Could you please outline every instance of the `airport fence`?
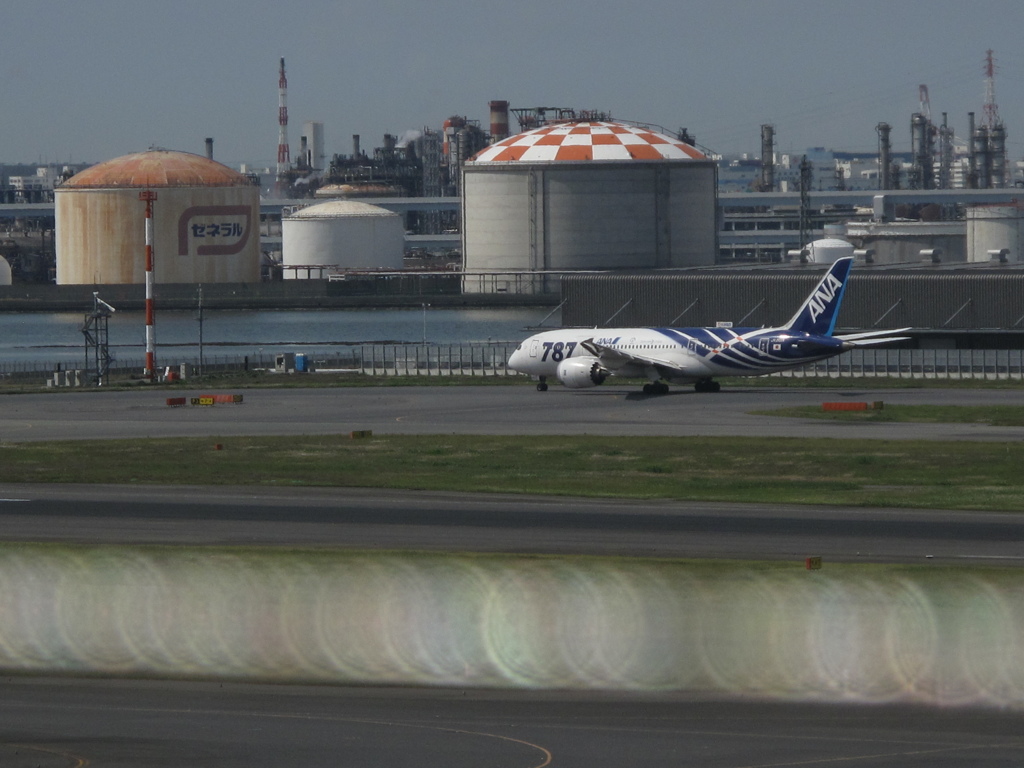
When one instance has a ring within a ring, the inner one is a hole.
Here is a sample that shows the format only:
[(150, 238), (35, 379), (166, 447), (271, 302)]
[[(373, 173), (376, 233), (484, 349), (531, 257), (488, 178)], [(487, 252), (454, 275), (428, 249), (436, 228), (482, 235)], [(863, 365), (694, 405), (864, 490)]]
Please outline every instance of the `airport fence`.
[[(199, 357), (157, 355), (161, 373), (169, 371), (188, 377), (200, 372), (207, 374), (265, 370), (283, 372), (322, 372), (353, 373), (381, 376), (505, 376), (517, 374), (507, 368), (507, 359), (516, 346), (515, 342), (453, 345), (415, 344), (373, 344), (341, 346), (328, 352), (296, 353), (262, 353), (254, 355), (204, 355), (201, 368)], [(886, 377), (910, 379), (980, 380), (1024, 380), (1024, 350), (951, 350), (859, 349), (824, 361), (773, 375), (784, 378), (871, 378)], [(20, 380), (36, 378), (54, 381), (56, 386), (83, 386), (89, 377), (80, 365), (34, 361), (0, 361), (0, 378)], [(119, 358), (113, 362), (110, 372), (112, 378), (139, 377), (144, 367), (144, 356)]]
[[(157, 350), (157, 367), (161, 374), (172, 373), (186, 378), (200, 373), (211, 374), (251, 371), (271, 371), (283, 373), (329, 372), (389, 376), (499, 376), (516, 375), (506, 364), (517, 343), (508, 342), (452, 345), (418, 344), (378, 344), (342, 345), (328, 351), (300, 352), (265, 352), (247, 355), (203, 355), (201, 361), (198, 355), (164, 354)], [(52, 382), (51, 386), (81, 386), (89, 383), (90, 373), (84, 370), (83, 362), (32, 361), (0, 361), (0, 378), (19, 381), (37, 378)], [(145, 367), (145, 356), (117, 356), (109, 368), (109, 379), (122, 379), (140, 376)]]
[(775, 375), (792, 378), (862, 378), (883, 377), (913, 379), (979, 380), (1024, 380), (1024, 350), (958, 350), (936, 349), (857, 349), (834, 358)]

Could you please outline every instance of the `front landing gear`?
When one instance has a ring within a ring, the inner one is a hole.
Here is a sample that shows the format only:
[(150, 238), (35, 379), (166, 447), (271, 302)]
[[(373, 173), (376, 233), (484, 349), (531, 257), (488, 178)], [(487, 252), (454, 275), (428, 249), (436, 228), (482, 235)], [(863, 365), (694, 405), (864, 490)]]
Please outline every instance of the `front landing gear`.
[(649, 395), (660, 395), (667, 394), (669, 390), (668, 385), (660, 381), (645, 384), (643, 387), (643, 393)]
[(544, 392), (548, 390), (548, 386), (545, 376), (540, 376), (538, 383), (536, 386), (537, 391)]
[(709, 379), (704, 379), (696, 382), (694, 386), (695, 391), (699, 393), (704, 393), (719, 392), (721, 388), (720, 383)]

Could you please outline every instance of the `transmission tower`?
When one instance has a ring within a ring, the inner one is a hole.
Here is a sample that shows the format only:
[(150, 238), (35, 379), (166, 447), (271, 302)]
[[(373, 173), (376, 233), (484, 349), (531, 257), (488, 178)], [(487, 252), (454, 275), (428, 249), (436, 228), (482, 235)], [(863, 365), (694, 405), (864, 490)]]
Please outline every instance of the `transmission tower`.
[(911, 121), (911, 137), (913, 160), (911, 179), (911, 188), (930, 189), (934, 187), (935, 138), (936, 130), (932, 122), (928, 86), (922, 83), (919, 87), (920, 112), (913, 114)]
[(998, 113), (998, 108), (995, 95), (995, 66), (993, 52), (990, 48), (986, 54), (984, 70), (985, 76), (985, 90), (983, 110), (983, 127), (987, 133), (988, 150), (991, 164), (991, 172), (987, 186), (996, 187), (1003, 187), (1006, 183), (1006, 170), (1007, 166), (1006, 149), (1006, 132)]
[(91, 313), (86, 315), (82, 330), (85, 341), (85, 369), (90, 380), (98, 386), (102, 386), (106, 383), (109, 370), (112, 360), (109, 350), (109, 344), (108, 321), (115, 309), (100, 298), (98, 292), (93, 292), (93, 308)]
[(954, 131), (948, 124), (947, 113), (942, 112), (942, 124), (939, 130), (939, 162), (938, 189), (948, 189), (952, 187), (952, 182)]

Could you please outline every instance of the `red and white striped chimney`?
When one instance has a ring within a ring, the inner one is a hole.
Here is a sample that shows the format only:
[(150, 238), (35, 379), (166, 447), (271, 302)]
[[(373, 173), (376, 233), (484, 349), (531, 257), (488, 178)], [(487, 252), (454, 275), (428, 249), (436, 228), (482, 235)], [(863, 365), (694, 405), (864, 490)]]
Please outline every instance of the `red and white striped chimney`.
[(287, 81), (285, 71), (285, 60), (281, 56), (279, 75), (279, 138), (277, 164), (277, 184), (283, 183), (290, 164), (290, 151), (287, 138), (287, 130), (288, 118), (286, 100), (287, 102)]
[(494, 100), (489, 103), (490, 113), (490, 130), (492, 143), (502, 140), (509, 137), (509, 102), (506, 100)]

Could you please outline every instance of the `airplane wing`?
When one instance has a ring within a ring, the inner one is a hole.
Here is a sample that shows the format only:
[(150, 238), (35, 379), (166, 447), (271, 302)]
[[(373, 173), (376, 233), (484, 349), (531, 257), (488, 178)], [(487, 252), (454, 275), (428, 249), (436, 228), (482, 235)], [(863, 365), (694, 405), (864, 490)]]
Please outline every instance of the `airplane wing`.
[(654, 367), (663, 378), (685, 377), (688, 373), (676, 364), (659, 358), (628, 352), (603, 345), (595, 342), (592, 338), (580, 343), (580, 346), (596, 357), (604, 367), (613, 372), (629, 365), (636, 365), (646, 367)]

